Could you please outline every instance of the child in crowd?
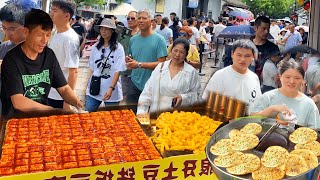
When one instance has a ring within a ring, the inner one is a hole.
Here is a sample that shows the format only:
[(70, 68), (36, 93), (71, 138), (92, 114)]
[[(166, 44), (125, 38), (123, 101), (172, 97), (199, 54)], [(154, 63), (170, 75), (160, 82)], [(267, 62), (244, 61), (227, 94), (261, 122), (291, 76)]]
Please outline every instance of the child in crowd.
[(275, 51), (270, 53), (269, 57), (264, 65), (262, 73), (262, 79), (263, 77), (262, 86), (262, 93), (264, 93), (273, 89), (274, 89), (278, 88), (279, 82), (279, 73), (276, 64), (281, 60), (280, 55), (278, 51)]

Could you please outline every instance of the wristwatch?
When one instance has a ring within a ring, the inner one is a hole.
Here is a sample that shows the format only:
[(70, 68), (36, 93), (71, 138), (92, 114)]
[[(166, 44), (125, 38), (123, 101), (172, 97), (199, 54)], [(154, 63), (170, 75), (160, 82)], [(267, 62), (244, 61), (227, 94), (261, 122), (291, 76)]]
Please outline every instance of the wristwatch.
[(140, 61), (138, 64), (138, 68), (142, 68), (142, 63)]
[(112, 89), (113, 92), (115, 89), (113, 86), (108, 87)]

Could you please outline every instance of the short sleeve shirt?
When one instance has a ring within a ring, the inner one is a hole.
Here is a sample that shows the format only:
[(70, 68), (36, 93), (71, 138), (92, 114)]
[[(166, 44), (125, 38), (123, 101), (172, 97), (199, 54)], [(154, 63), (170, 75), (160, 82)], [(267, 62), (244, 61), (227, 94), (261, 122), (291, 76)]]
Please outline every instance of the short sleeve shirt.
[(263, 80), (263, 85), (275, 87), (273, 88), (277, 88), (279, 86), (277, 86), (275, 81), (274, 78), (278, 73), (279, 75), (279, 72), (276, 66), (272, 61), (269, 60), (268, 59), (264, 65), (262, 74)]
[[(115, 74), (117, 72), (125, 71), (126, 70), (125, 61), (125, 55), (124, 50), (121, 44), (119, 42), (118, 45), (117, 49), (112, 52), (111, 53), (110, 52), (110, 48), (105, 48), (104, 57), (106, 58), (110, 54), (108, 62), (106, 60), (107, 66), (107, 67), (103, 69), (103, 73), (101, 75), (101, 71), (102, 69), (100, 64), (100, 66), (98, 65), (107, 59), (105, 59), (101, 59), (102, 52), (102, 48), (98, 49), (97, 49), (96, 45), (92, 48), (90, 56), (88, 63), (89, 68), (93, 71), (93, 75), (96, 76), (102, 76), (101, 80), (100, 91), (99, 95), (94, 96), (89, 93), (91, 79), (89, 79), (87, 88), (86, 93), (86, 95), (90, 96), (95, 99), (103, 102), (103, 98), (111, 84)], [(121, 80), (120, 78), (114, 87), (115, 88), (109, 100), (105, 101), (108, 102), (118, 102), (122, 100), (123, 96), (121, 84)]]
[[(69, 75), (69, 68), (78, 68), (79, 66), (79, 51), (80, 43), (79, 36), (71, 27), (70, 29), (66, 31), (61, 33), (57, 33), (52, 37), (51, 41), (48, 46), (49, 47), (53, 50), (57, 58), (63, 73), (66, 79), (68, 79)], [(56, 90), (52, 88), (52, 89), (49, 95), (49, 98), (57, 100), (62, 100), (62, 98)]]
[[(274, 89), (263, 94), (261, 98), (257, 102), (254, 107), (253, 112), (254, 113), (259, 112), (263, 110), (272, 105), (284, 105), (288, 106), (288, 108), (294, 111), (297, 116), (298, 121), (297, 124), (299, 125), (308, 127), (313, 128), (318, 128), (320, 127), (320, 123), (319, 112), (316, 105), (315, 104), (312, 99), (303, 94), (302, 95), (301, 97), (295, 98), (289, 98), (281, 94), (279, 90), (278, 89)], [(272, 117), (276, 117), (276, 114), (273, 114)]]
[(173, 33), (172, 29), (171, 29), (167, 27), (163, 28), (165, 29), (160, 30), (160, 28), (156, 30), (156, 32), (163, 36), (166, 42), (166, 46), (169, 46), (170, 44), (170, 38), (173, 38)]
[[(167, 51), (165, 39), (160, 35), (158, 33), (154, 33), (151, 35), (147, 37), (142, 37), (140, 33), (131, 38), (130, 40), (129, 49), (129, 53), (133, 58), (139, 62), (156, 62), (158, 58), (165, 57), (167, 56)], [(147, 69), (140, 68), (136, 69), (133, 69), (131, 75), (131, 79), (135, 86), (142, 91), (145, 85), (145, 84), (151, 75), (152, 71), (151, 69)]]
[(2, 88), (1, 99), (3, 103), (3, 115), (7, 115), (14, 112), (14, 110), (10, 97), (17, 94), (21, 94), (26, 97), (42, 104), (47, 104), (48, 97), (49, 91), (51, 87), (58, 88), (67, 85), (66, 79), (64, 77), (56, 57), (53, 51), (49, 48), (45, 47), (42, 53), (41, 52), (35, 60), (31, 60), (22, 52), (21, 45), (17, 45), (17, 46), (8, 52), (5, 57), (1, 66), (2, 84), (6, 84)]
[[(288, 50), (298, 45), (299, 42), (302, 42), (302, 38), (299, 32), (295, 31), (288, 39), (285, 46), (285, 50)], [(285, 36), (286, 39), (289, 35), (290, 34), (292, 33), (288, 32), (287, 32)]]
[(248, 106), (248, 111), (249, 115), (252, 110), (254, 104), (261, 96), (260, 82), (256, 74), (249, 70), (247, 74), (241, 74), (235, 71), (232, 66), (228, 66), (214, 73), (207, 85), (204, 91), (202, 98), (206, 100), (208, 98), (209, 92), (215, 92), (220, 93), (226, 96), (235, 98), (236, 99), (248, 103), (249, 107)]

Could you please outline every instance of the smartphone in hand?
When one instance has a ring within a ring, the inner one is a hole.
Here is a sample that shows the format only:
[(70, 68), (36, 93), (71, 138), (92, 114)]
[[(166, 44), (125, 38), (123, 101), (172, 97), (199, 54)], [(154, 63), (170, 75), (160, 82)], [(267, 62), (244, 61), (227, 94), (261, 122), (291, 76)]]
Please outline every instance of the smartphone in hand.
[(172, 101), (171, 107), (175, 107), (177, 102), (177, 98), (173, 98)]

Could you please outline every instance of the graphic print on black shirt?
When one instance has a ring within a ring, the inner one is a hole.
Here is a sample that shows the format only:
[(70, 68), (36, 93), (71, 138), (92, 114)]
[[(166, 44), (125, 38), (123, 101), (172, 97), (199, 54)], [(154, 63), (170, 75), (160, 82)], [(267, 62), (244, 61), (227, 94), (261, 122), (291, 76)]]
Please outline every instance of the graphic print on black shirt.
[(41, 100), (41, 97), (46, 94), (45, 89), (45, 87), (41, 86), (41, 83), (45, 83), (49, 85), (51, 85), (50, 77), (50, 73), (49, 69), (44, 70), (39, 74), (27, 75), (22, 75), (22, 78), (25, 91), (24, 96), (35, 101), (37, 101)]
[(54, 53), (50, 48), (46, 47), (41, 54), (40, 52), (35, 60), (29, 59), (24, 53), (21, 48), (20, 44), (14, 48), (7, 53), (3, 60), (1, 67), (2, 84), (6, 84), (3, 87), (2, 85), (1, 98), (3, 105), (3, 112), (2, 110), (4, 116), (13, 116), (16, 112), (11, 101), (12, 96), (20, 94), (32, 100), (42, 104), (46, 105), (48, 100), (48, 95), (51, 87), (58, 88), (67, 85), (67, 82), (64, 76)]

